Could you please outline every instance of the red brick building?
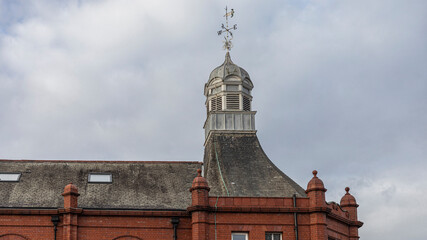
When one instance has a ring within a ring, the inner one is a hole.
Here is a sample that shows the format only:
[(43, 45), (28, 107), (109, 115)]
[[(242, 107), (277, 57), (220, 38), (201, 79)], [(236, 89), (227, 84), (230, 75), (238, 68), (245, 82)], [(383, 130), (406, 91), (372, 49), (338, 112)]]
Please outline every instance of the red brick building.
[(358, 221), (356, 200), (347, 189), (339, 204), (325, 201), (325, 186), (317, 176), (317, 171), (313, 171), (313, 177), (304, 189), (287, 176), (272, 163), (263, 151), (256, 135), (255, 122), (255, 112), (251, 108), (253, 84), (247, 72), (233, 63), (228, 52), (224, 63), (213, 70), (205, 87), (207, 118), (205, 125), (205, 153), (204, 162), (78, 161), (0, 160), (0, 239), (47, 239), (70, 240), (100, 239), (123, 240), (173, 239), (186, 240), (262, 240), (358, 240), (358, 228), (364, 223)]

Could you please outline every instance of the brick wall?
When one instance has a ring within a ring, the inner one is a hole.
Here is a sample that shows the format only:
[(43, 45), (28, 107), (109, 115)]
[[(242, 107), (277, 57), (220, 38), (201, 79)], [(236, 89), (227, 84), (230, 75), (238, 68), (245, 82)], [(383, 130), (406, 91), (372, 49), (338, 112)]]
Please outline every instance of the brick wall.
[[(230, 240), (233, 232), (247, 232), (250, 240), (265, 239), (265, 232), (275, 232), (283, 234), (283, 240), (296, 239), (295, 226), (295, 213), (297, 218), (299, 240), (325, 240), (329, 239), (346, 240), (354, 240), (359, 238), (357, 230), (363, 224), (357, 220), (357, 204), (351, 202), (344, 206), (352, 211), (345, 210), (339, 205), (335, 203), (327, 203), (318, 198), (324, 198), (325, 189), (315, 185), (306, 198), (296, 198), (296, 206), (293, 198), (269, 197), (223, 197), (209, 196), (209, 187), (199, 172), (197, 179), (193, 182), (192, 193), (194, 200), (187, 210), (173, 211), (115, 210), (100, 209), (96, 210), (82, 209), (78, 208), (78, 199), (70, 199), (64, 202), (64, 208), (56, 209), (0, 209), (0, 240), (12, 239), (17, 240), (24, 239), (39, 240), (54, 239), (54, 227), (50, 217), (58, 214), (60, 218), (56, 234), (58, 240), (104, 240), (169, 239), (173, 240), (173, 226), (171, 222), (171, 218), (179, 218), (179, 223), (177, 229), (177, 236), (179, 240)], [(63, 198), (78, 198), (77, 188), (67, 185)], [(67, 194), (68, 190), (75, 193)], [(350, 199), (347, 190), (347, 199)]]

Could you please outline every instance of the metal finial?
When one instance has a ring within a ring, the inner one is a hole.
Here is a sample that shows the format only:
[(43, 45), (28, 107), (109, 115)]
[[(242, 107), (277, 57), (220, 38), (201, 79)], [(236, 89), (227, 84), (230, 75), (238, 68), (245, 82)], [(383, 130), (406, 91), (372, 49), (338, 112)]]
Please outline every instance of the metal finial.
[(225, 9), (226, 14), (224, 16), (226, 19), (226, 23), (225, 27), (223, 23), (221, 26), (221, 30), (217, 31), (218, 35), (221, 35), (222, 33), (226, 33), (226, 36), (224, 36), (225, 41), (224, 42), (224, 47), (223, 45), (224, 50), (230, 51), (233, 46), (231, 40), (233, 39), (233, 35), (231, 31), (232, 30), (236, 30), (237, 28), (237, 24), (235, 24), (231, 27), (230, 28), (228, 24), (228, 20), (229, 16), (231, 19), (234, 15), (234, 9), (231, 9), (230, 13), (229, 11), (228, 13), (227, 5)]

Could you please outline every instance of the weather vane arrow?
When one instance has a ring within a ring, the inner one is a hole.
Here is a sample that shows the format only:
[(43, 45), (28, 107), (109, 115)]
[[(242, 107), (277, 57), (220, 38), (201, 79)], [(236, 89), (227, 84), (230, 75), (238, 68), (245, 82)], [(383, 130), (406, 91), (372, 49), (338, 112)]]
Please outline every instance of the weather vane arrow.
[(226, 36), (224, 36), (225, 41), (224, 42), (224, 47), (223, 45), (224, 50), (230, 51), (233, 46), (231, 41), (233, 38), (233, 34), (231, 30), (236, 30), (237, 28), (237, 24), (235, 24), (231, 27), (229, 27), (229, 21), (228, 23), (229, 16), (231, 19), (234, 15), (234, 9), (231, 9), (230, 13), (229, 11), (228, 13), (227, 5), (225, 9), (226, 14), (223, 16), (226, 18), (226, 22), (225, 27), (223, 23), (221, 26), (221, 30), (217, 31), (218, 35), (220, 35), (225, 32)]

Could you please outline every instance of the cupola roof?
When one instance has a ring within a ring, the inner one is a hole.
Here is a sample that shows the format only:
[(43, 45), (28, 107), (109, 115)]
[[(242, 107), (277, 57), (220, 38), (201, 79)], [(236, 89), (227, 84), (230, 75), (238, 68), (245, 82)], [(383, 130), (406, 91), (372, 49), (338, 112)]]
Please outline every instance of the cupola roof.
[(249, 81), (252, 86), (252, 84), (248, 72), (242, 68), (232, 62), (229, 51), (227, 52), (225, 56), (225, 60), (223, 64), (214, 69), (211, 73), (209, 78), (208, 85), (214, 78), (219, 78), (225, 81), (227, 77), (231, 76), (235, 76), (239, 78), (243, 81), (245, 79)]

